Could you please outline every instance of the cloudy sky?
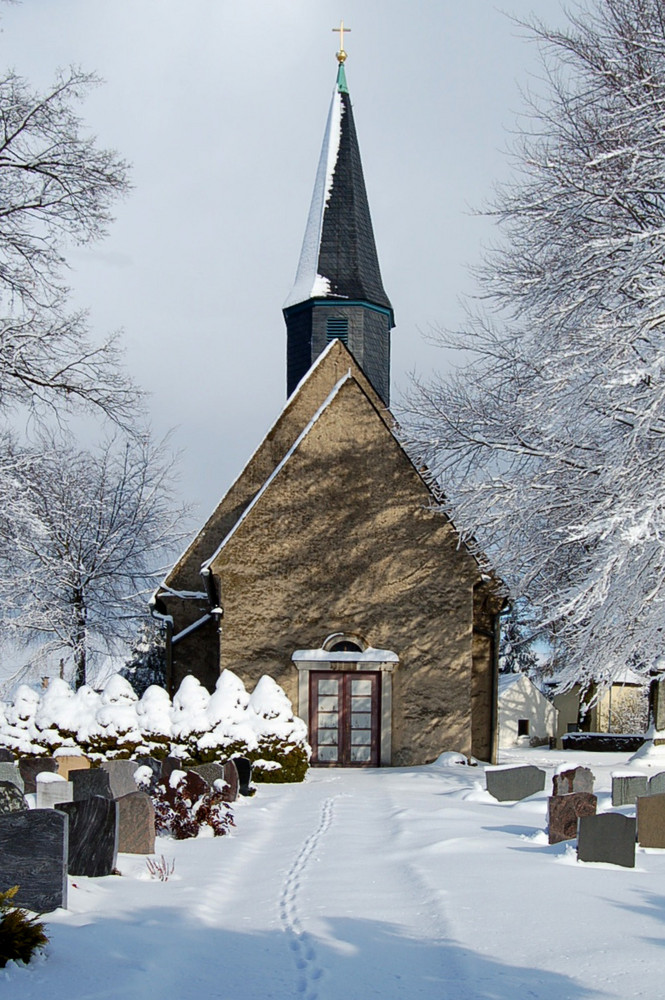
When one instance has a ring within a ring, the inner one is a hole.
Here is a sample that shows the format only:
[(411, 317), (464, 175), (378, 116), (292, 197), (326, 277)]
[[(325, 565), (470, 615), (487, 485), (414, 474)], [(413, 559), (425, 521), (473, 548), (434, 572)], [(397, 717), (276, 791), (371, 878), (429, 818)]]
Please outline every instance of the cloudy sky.
[[(472, 214), (491, 194), (493, 183), (509, 175), (509, 132), (537, 66), (533, 42), (490, 0), (344, 0), (344, 6), (324, 0), (25, 0), (2, 9), (1, 61), (45, 88), (58, 68), (74, 64), (99, 73), (106, 82), (88, 98), (81, 112), (101, 144), (115, 147), (132, 165), (133, 191), (118, 207), (108, 239), (92, 248), (72, 250), (70, 282), (77, 305), (87, 306), (96, 336), (122, 328), (128, 364), (136, 381), (148, 390), (152, 425), (159, 435), (176, 426), (175, 443), (181, 450), (181, 492), (205, 517), (231, 483), (281, 409), (285, 396), (285, 332), (281, 311), (295, 274), (336, 68), (337, 36), (331, 32), (342, 16), (351, 33), (346, 36), (347, 72), (385, 287), (394, 305), (397, 325), (393, 335), (393, 397), (396, 402), (413, 369), (424, 376), (447, 361), (424, 337), (433, 325), (456, 326), (461, 319), (459, 297), (474, 291), (468, 270), (492, 235), (491, 223)], [(505, 10), (521, 18), (533, 12), (553, 24), (564, 22), (558, 0), (505, 0)]]

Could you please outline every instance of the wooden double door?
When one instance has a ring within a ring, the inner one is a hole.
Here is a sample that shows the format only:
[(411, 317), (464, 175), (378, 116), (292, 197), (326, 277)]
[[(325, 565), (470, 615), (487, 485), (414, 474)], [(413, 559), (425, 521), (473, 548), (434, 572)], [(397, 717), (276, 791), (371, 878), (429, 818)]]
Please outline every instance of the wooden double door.
[(318, 765), (355, 766), (378, 766), (380, 758), (380, 688), (381, 676), (379, 672), (343, 672), (323, 671), (310, 673), (310, 717), (311, 723), (312, 763)]

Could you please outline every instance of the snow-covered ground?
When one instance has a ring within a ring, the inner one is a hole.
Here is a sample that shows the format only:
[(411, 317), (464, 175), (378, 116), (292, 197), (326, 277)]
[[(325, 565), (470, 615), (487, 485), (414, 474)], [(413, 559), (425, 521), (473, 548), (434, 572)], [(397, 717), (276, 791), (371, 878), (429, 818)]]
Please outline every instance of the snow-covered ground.
[(13, 1000), (94, 1000), (119, 997), (132, 1000), (356, 1000), (404, 998), (434, 1000), (579, 1000), (587, 998), (661, 997), (665, 934), (665, 852), (637, 850), (636, 869), (578, 864), (571, 845), (548, 846), (544, 830), (551, 772), (562, 762), (589, 764), (596, 775), (600, 810), (610, 809), (611, 770), (625, 767), (628, 755), (525, 750), (503, 752), (501, 761), (528, 761), (548, 768), (546, 792), (519, 803), (499, 804), (485, 792), (482, 768), (432, 766), (381, 770), (312, 770), (302, 786), (260, 786), (255, 798), (238, 802), (233, 837), (180, 842), (159, 840), (157, 852), (175, 860), (175, 874), (166, 882), (148, 880), (144, 858), (120, 855), (121, 877), (70, 879), (69, 910), (48, 915), (49, 954), (34, 963), (0, 970), (0, 991)]

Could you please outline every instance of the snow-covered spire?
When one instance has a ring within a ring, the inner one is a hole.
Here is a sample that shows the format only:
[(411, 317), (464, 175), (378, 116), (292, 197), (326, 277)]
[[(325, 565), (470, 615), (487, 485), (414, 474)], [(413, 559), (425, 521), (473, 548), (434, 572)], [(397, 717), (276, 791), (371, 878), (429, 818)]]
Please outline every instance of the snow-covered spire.
[(325, 131), (308, 219), (294, 285), (284, 305), (288, 334), (288, 389), (289, 395), (333, 335), (341, 336), (383, 399), (388, 403), (390, 378), (389, 361), (389, 335), (394, 322), (392, 307), (383, 287), (344, 64), (346, 56), (342, 49), (338, 55), (338, 71)]
[(390, 309), (391, 305), (383, 288), (353, 115), (343, 62), (340, 62), (325, 131), (308, 219), (294, 286), (284, 305), (285, 309), (313, 298), (336, 297), (361, 300)]

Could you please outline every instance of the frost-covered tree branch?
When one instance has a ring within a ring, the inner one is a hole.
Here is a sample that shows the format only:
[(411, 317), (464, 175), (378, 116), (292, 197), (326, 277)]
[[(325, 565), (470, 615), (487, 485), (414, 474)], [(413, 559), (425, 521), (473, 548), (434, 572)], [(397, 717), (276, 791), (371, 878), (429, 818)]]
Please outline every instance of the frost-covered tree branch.
[(84, 684), (89, 654), (102, 648), (108, 650), (135, 635), (137, 619), (145, 618), (148, 592), (155, 586), (182, 535), (186, 509), (173, 503), (174, 460), (163, 443), (155, 444), (147, 432), (127, 439), (112, 438), (94, 451), (79, 451), (73, 442), (60, 436), (43, 436), (33, 448), (22, 448), (6, 438), (4, 466), (0, 480), (0, 508), (8, 513), (0, 518), (0, 596), (5, 634), (31, 635), (48, 650), (65, 650), (74, 660), (76, 685)]
[(127, 165), (113, 151), (99, 148), (94, 137), (87, 135), (74, 109), (97, 80), (94, 76), (75, 69), (60, 75), (47, 94), (35, 93), (24, 80), (11, 71), (0, 79), (0, 408), (19, 403), (39, 411), (85, 405), (122, 422), (127, 421), (138, 394), (120, 368), (117, 342), (113, 337), (98, 345), (90, 344), (83, 314), (67, 314), (67, 289), (63, 279), (67, 246), (92, 242), (106, 233), (113, 201), (128, 190)]
[(452, 378), (416, 384), (410, 397), (408, 434), (414, 452), (442, 479), (456, 523), (489, 554), (514, 599), (527, 598), (539, 611), (539, 626), (550, 628), (568, 654), (569, 680), (607, 679), (628, 664), (647, 663), (662, 651), (665, 596), (665, 439), (665, 23), (660, 0), (590, 0), (572, 16), (568, 30), (552, 31), (538, 21), (528, 26), (542, 46), (544, 93), (533, 95), (516, 148), (516, 179), (499, 191), (492, 209), (503, 237), (479, 267), (480, 303), (463, 334), (442, 340), (471, 352), (471, 361)]

